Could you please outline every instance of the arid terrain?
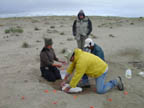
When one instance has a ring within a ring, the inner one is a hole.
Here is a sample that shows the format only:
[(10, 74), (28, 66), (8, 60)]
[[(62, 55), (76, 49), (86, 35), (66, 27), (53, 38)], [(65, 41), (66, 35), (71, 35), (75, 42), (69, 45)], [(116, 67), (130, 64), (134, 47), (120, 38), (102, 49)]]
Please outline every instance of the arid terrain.
[[(76, 41), (74, 39), (72, 33), (72, 25), (74, 20), (77, 16), (44, 16), (44, 17), (2, 18), (0, 20), (0, 108), (144, 108), (144, 78), (138, 75), (139, 72), (144, 71), (144, 17), (136, 18), (107, 17), (95, 16), (88, 17), (92, 20), (93, 30), (90, 36), (94, 41), (97, 44), (104, 50), (106, 62), (108, 63), (109, 67), (108, 75), (106, 80), (115, 79), (119, 74), (123, 78), (125, 86), (125, 91), (118, 91), (117, 88), (113, 89), (109, 92), (105, 94), (101, 95), (95, 92), (95, 85), (94, 80), (90, 78), (91, 83), (93, 87), (86, 89), (81, 93), (77, 94), (68, 94), (61, 91), (59, 85), (60, 81), (53, 83), (48, 82), (41, 77), (40, 70), (40, 62), (39, 55), (41, 50), (44, 45), (43, 38), (48, 37), (52, 38), (54, 43), (53, 47), (55, 50), (57, 57), (61, 59), (61, 60), (65, 60), (63, 52), (67, 49), (73, 49), (77, 47)], [(128, 68), (132, 70), (132, 78), (128, 80), (125, 76), (125, 72)], [(64, 66), (65, 70), (68, 66)]]

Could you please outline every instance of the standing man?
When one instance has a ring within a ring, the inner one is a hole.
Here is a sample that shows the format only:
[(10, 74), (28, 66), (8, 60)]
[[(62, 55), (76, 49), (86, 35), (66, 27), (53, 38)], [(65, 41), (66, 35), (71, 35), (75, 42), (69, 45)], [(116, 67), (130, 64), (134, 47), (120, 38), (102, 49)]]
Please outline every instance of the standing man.
[(86, 17), (84, 12), (82, 11), (84, 10), (80, 10), (77, 16), (77, 19), (74, 21), (72, 30), (73, 32), (73, 34), (77, 42), (78, 48), (82, 49), (83, 51), (85, 40), (86, 39), (87, 39), (92, 30), (92, 25), (91, 20), (87, 17)]
[(53, 43), (51, 38), (45, 38), (44, 41), (45, 41), (45, 45), (41, 51), (40, 54), (40, 64), (41, 76), (47, 80), (53, 82), (54, 82), (59, 79), (61, 79), (61, 77), (60, 72), (58, 68), (59, 68), (63, 65), (57, 63), (57, 64), (53, 62), (55, 61), (63, 63), (65, 62), (59, 60), (56, 56), (53, 47), (52, 49), (52, 45)]
[(67, 73), (62, 83), (61, 82), (61, 87), (63, 87), (66, 83), (69, 76), (74, 72), (73, 76), (68, 87), (63, 90), (68, 93), (70, 89), (71, 88), (75, 88), (81, 79), (84, 74), (88, 75), (90, 77), (94, 78), (96, 83), (96, 92), (99, 94), (103, 94), (107, 92), (113, 88), (116, 87), (121, 91), (124, 90), (124, 86), (122, 80), (120, 76), (113, 80), (111, 80), (105, 83), (105, 79), (108, 71), (108, 64), (101, 59), (99, 57), (87, 52), (83, 51), (80, 49), (75, 49), (74, 52), (71, 57), (70, 60), (72, 62), (69, 66), (67, 70)]

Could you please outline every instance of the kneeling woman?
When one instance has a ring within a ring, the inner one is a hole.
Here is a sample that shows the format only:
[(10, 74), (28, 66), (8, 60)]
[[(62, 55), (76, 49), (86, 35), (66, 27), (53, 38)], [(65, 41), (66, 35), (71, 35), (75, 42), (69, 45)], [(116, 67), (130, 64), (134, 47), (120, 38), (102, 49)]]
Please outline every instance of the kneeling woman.
[(51, 38), (45, 38), (44, 41), (45, 41), (45, 45), (41, 51), (40, 54), (40, 64), (41, 76), (45, 78), (47, 80), (53, 82), (59, 79), (61, 79), (61, 77), (60, 72), (58, 68), (59, 68), (63, 65), (59, 64), (55, 64), (54, 61), (60, 62), (63, 63), (63, 61), (59, 61), (55, 54), (54, 49), (53, 50), (52, 45), (53, 43)]

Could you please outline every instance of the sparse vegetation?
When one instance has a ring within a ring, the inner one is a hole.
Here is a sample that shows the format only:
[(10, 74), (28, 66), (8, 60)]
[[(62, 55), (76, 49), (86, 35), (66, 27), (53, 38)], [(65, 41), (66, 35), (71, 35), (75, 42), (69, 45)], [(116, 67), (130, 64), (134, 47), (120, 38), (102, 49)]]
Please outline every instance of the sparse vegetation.
[(22, 45), (22, 48), (29, 48), (31, 46), (26, 42), (25, 41)]
[(5, 30), (5, 33), (23, 33), (23, 29), (21, 28), (12, 27), (10, 28)]
[(139, 16), (138, 21), (140, 21), (144, 20), (144, 17), (140, 17)]
[(10, 31), (11, 30), (7, 29), (5, 31), (6, 35), (8, 33), (10, 33)]
[(21, 26), (16, 26), (16, 28), (21, 28)]
[(36, 31), (41, 30), (37, 27), (35, 27), (34, 30)]
[(50, 26), (50, 28), (55, 28), (55, 26)]
[(133, 21), (131, 24), (130, 22), (130, 25), (134, 25)]
[(19, 36), (19, 34), (16, 34), (16, 36)]
[(65, 44), (62, 42), (60, 42), (60, 44)]
[(64, 35), (66, 33), (62, 32), (61, 31), (60, 35)]
[(111, 30), (113, 27), (110, 27)]
[(123, 22), (124, 21), (119, 21), (115, 22), (103, 23), (97, 26), (98, 28), (105, 27), (111, 28), (116, 26), (117, 27), (121, 27)]
[(67, 48), (63, 48), (61, 51), (62, 55), (63, 54), (66, 52)]
[(112, 34), (109, 34), (109, 37), (113, 37), (111, 38), (116, 37)]
[(4, 39), (10, 37), (8, 36), (3, 36)]
[(95, 39), (99, 37), (94, 36), (96, 35), (91, 34), (91, 36), (90, 34), (91, 38)]
[(36, 40), (37, 43), (42, 42), (40, 40)]
[(39, 21), (34, 19), (33, 18), (31, 22), (34, 23), (38, 23)]
[(47, 29), (47, 33), (58, 33), (58, 31), (56, 30), (51, 30)]
[(72, 38), (67, 38), (67, 41), (72, 41), (74, 39)]

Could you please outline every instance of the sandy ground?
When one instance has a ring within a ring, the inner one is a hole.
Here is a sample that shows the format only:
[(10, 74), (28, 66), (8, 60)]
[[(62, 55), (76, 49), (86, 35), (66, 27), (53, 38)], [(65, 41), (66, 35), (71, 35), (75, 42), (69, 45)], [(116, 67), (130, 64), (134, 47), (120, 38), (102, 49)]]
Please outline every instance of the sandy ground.
[[(92, 21), (93, 26), (93, 30), (91, 36), (95, 42), (103, 48), (105, 55), (106, 60), (109, 65), (109, 70), (106, 81), (107, 80), (113, 79), (119, 75), (123, 78), (125, 85), (125, 91), (123, 92), (119, 91), (115, 88), (109, 92), (102, 95), (95, 93), (94, 84), (95, 84), (93, 78), (91, 81), (92, 87), (79, 94), (67, 94), (59, 90), (59, 86), (60, 80), (54, 83), (50, 83), (43, 79), (40, 75), (39, 64), (39, 54), (44, 44), (43, 41), (43, 37), (51, 37), (54, 42), (54, 47), (56, 54), (60, 59), (64, 60), (62, 50), (66, 48), (72, 49), (77, 47), (76, 42), (73, 38), (72, 33), (72, 26), (75, 16), (71, 17), (64, 17), (52, 16), (50, 17), (42, 17), (20, 18), (14, 18), (0, 19), (0, 108), (143, 108), (144, 104), (144, 78), (138, 75), (139, 72), (144, 71), (144, 18), (131, 18), (108, 17), (89, 17)], [(24, 33), (5, 33), (5, 30), (11, 27), (15, 27), (23, 29)], [(132, 71), (132, 79), (125, 78), (125, 72), (129, 67)], [(25, 41), (29, 46), (28, 48), (23, 48), (22, 45)]]

